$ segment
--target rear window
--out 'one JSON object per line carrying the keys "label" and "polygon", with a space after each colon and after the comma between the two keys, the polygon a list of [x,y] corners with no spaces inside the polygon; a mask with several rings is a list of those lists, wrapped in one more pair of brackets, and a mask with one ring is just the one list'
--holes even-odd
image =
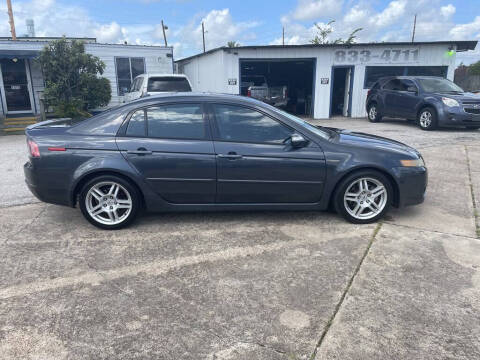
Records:
{"label": "rear window", "polygon": [[190,92],[191,88],[189,83],[187,79],[182,77],[152,77],[148,79],[147,92]]}
{"label": "rear window", "polygon": [[125,111],[123,106],[112,108],[90,118],[84,120],[72,128],[69,132],[74,133],[80,134],[105,135],[115,135],[122,123],[125,116]]}

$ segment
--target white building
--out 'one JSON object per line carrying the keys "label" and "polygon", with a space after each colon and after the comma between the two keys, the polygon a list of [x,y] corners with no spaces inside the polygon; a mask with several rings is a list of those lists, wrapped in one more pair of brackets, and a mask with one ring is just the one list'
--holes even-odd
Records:
{"label": "white building", "polygon": [[[41,68],[35,60],[42,48],[56,38],[19,38],[15,42],[8,38],[0,38],[0,90],[1,94],[0,109],[0,115],[17,118],[21,115],[36,115],[40,112],[39,94],[44,88],[44,83]],[[148,72],[153,73],[173,73],[173,47],[112,44],[98,44],[94,38],[80,38],[85,44],[86,52],[98,57],[107,65],[102,76],[110,80],[112,98],[109,107],[123,102],[123,95],[130,87],[132,79],[137,75]]]}
{"label": "white building", "polygon": [[290,102],[288,110],[294,113],[310,116],[319,119],[340,115],[356,117],[365,116],[365,101],[369,87],[379,77],[391,75],[431,75],[442,76],[453,80],[457,52],[474,50],[478,41],[441,41],[439,42],[391,43],[372,43],[345,45],[330,44],[326,45],[245,46],[233,48],[223,47],[176,61],[178,72],[186,74],[190,80],[194,91],[239,94],[245,95],[249,84],[248,77],[262,75],[267,79],[269,86],[287,85]]}

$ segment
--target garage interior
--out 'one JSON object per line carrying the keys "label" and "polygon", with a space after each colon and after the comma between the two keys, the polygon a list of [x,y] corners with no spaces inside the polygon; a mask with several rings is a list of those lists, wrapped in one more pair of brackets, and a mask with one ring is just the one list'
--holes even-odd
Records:
{"label": "garage interior", "polygon": [[[263,60],[249,59],[240,59],[240,79],[244,80],[249,76],[265,76],[267,83],[269,87],[283,86],[287,85],[288,98],[288,102],[285,110],[292,114],[306,116],[313,116],[314,81],[315,67],[315,59],[298,59],[292,60],[278,59]],[[240,80],[240,92],[243,96],[247,94],[248,83]]]}
{"label": "garage interior", "polygon": [[353,77],[353,67],[343,67],[333,67],[331,97],[330,116],[351,116],[351,93]]}

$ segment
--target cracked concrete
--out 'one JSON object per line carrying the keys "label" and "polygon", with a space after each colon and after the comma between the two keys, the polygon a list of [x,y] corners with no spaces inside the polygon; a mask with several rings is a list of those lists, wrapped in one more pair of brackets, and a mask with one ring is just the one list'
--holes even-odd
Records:
{"label": "cracked concrete", "polygon": [[[87,223],[78,210],[39,203],[22,190],[21,160],[25,140],[23,136],[3,137],[0,147],[14,148],[18,155],[2,157],[2,189],[9,190],[0,197],[0,299],[0,352],[2,359],[141,359],[308,359],[316,352],[316,359],[381,359],[440,358],[471,359],[480,357],[480,242],[475,231],[474,208],[480,206],[480,131],[444,130],[425,133],[409,124],[392,120],[373,125],[362,119],[337,119],[321,123],[391,137],[419,148],[429,166],[430,182],[424,205],[392,211],[380,229],[377,225],[359,226],[346,223],[335,214],[306,212],[288,213],[153,214],[142,217],[133,227],[116,232],[98,230]],[[470,185],[475,197],[474,207]]]}

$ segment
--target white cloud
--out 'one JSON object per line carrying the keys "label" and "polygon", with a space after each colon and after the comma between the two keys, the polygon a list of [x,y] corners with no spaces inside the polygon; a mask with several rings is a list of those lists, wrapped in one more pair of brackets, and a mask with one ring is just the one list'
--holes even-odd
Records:
{"label": "white cloud", "polygon": [[456,7],[451,4],[447,4],[449,5],[443,6],[440,9],[440,11],[443,17],[448,18],[450,18],[456,11]]}
{"label": "white cloud", "polygon": [[472,23],[460,24],[454,26],[449,32],[452,39],[460,40],[464,40],[471,39],[475,35],[478,39],[480,36],[480,16],[477,16]]}
{"label": "white cloud", "polygon": [[321,17],[326,17],[331,16],[337,14],[342,10],[343,0],[299,0],[297,6],[293,12],[292,17],[296,20],[310,20],[317,19]]}
{"label": "white cloud", "polygon": [[[96,37],[98,42],[113,43],[122,43],[125,41],[132,43],[150,44],[155,43],[156,39],[154,33],[155,25],[150,25],[130,26],[124,27],[114,21],[103,24],[93,20],[86,9],[77,5],[67,5],[60,3],[55,0],[34,0],[27,2],[13,2],[13,10],[17,36],[22,36],[26,34],[25,19],[34,19],[36,36],[60,36],[64,35],[72,37]],[[10,36],[10,31],[5,4],[0,4],[0,34],[3,36]]]}
{"label": "white cloud", "polygon": [[369,19],[369,24],[378,28],[382,28],[390,25],[396,22],[401,17],[405,14],[407,5],[407,0],[397,0],[395,1],[391,1],[387,7],[381,12],[376,14]]}
{"label": "white cloud", "polygon": [[220,10],[212,10],[206,15],[202,17],[196,16],[186,25],[174,32],[174,37],[184,44],[183,48],[190,47],[199,51],[203,48],[202,31],[202,22],[204,23],[205,31],[205,41],[207,50],[226,45],[228,41],[234,41],[238,42],[255,40],[256,36],[252,29],[259,25],[257,22],[235,22],[232,17],[228,8]]}

